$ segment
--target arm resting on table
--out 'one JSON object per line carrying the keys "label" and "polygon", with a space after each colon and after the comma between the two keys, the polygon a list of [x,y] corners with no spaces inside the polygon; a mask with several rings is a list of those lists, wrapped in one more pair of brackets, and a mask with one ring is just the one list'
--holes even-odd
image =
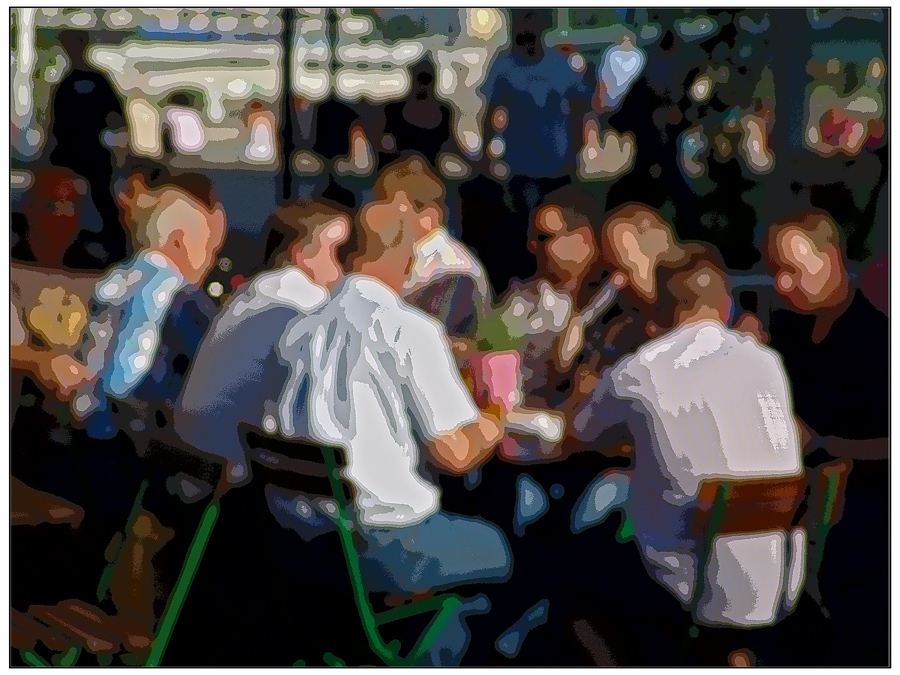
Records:
{"label": "arm resting on table", "polygon": [[493,449],[502,437],[502,425],[499,420],[491,415],[483,413],[477,421],[460,428],[457,432],[436,438],[432,443],[434,459],[445,469],[453,473],[462,475],[473,469],[489,456]]}

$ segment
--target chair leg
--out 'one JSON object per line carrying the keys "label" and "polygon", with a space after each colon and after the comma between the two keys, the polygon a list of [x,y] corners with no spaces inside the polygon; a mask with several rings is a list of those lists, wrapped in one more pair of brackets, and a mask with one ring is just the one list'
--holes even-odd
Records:
{"label": "chair leg", "polygon": [[444,602],[440,611],[435,615],[416,645],[408,656],[403,660],[405,665],[413,666],[416,665],[438,636],[455,610],[462,604],[460,599],[456,596],[448,596]]}
{"label": "chair leg", "polygon": [[156,667],[160,664],[196,573],[218,516],[220,506],[218,502],[213,501],[206,507],[197,530],[190,546],[183,566],[160,622],[151,650],[145,663],[145,667]]}
{"label": "chair leg", "polygon": [[22,659],[28,666],[35,667],[51,667],[51,664],[49,663],[32,650],[28,649],[20,650],[20,655]]}
{"label": "chair leg", "polygon": [[53,665],[63,667],[70,667],[76,664],[81,653],[81,647],[77,645],[72,645],[66,652],[56,657],[55,658]]}

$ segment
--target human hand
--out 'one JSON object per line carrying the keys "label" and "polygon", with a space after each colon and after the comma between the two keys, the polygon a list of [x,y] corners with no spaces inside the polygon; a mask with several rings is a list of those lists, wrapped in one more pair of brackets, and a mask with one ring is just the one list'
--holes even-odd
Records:
{"label": "human hand", "polygon": [[93,373],[84,365],[69,355],[63,354],[54,357],[41,366],[40,376],[45,383],[57,390],[62,397],[66,398],[81,384],[88,381],[93,377]]}
{"label": "human hand", "polygon": [[576,315],[571,318],[568,328],[559,343],[558,358],[558,363],[560,367],[560,372],[566,372],[575,358],[581,350],[584,345],[585,334],[584,333],[584,323],[580,315]]}

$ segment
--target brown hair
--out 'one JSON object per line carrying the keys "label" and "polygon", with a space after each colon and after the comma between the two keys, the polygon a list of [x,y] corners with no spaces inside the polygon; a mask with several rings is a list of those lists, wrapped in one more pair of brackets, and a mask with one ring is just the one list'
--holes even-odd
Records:
{"label": "brown hair", "polygon": [[301,200],[279,207],[268,220],[268,233],[264,261],[265,266],[276,266],[285,262],[291,247],[295,244],[302,246],[308,245],[320,234],[325,226],[337,218],[343,217],[350,221],[350,216],[337,205],[323,200]]}
{"label": "brown hair", "polygon": [[533,238],[536,234],[534,224],[537,214],[544,209],[551,207],[558,208],[562,213],[567,232],[582,227],[589,227],[599,247],[599,240],[597,224],[599,215],[595,200],[590,194],[580,188],[569,185],[555,190],[547,195],[534,210],[529,228],[529,235]]}
{"label": "brown hair", "polygon": [[179,174],[170,174],[160,179],[163,183],[158,187],[163,188],[174,188],[186,193],[211,211],[220,203],[217,195],[209,178],[197,173],[181,173]]}
{"label": "brown hair", "polygon": [[666,325],[674,319],[678,310],[705,307],[718,309],[730,294],[728,279],[723,260],[718,250],[713,245],[690,243],[683,246],[686,256],[679,264],[661,264],[658,270],[658,281],[659,295],[656,307],[660,325]]}
{"label": "brown hair", "polygon": [[431,205],[437,206],[442,212],[444,208],[445,189],[443,184],[429,166],[428,161],[415,153],[390,163],[381,173],[376,181],[375,188],[376,198],[380,200],[387,200],[389,196],[401,191],[405,193],[410,202],[418,212]]}
{"label": "brown hair", "polygon": [[639,219],[638,216],[644,215],[650,222],[650,226],[666,230],[671,233],[673,240],[678,244],[674,229],[670,223],[653,208],[637,202],[632,202],[618,207],[606,213],[601,227],[600,246],[604,258],[608,260],[615,260],[612,243],[612,233],[613,225],[622,222],[628,222],[633,224],[640,234],[648,229],[643,222],[645,219]]}

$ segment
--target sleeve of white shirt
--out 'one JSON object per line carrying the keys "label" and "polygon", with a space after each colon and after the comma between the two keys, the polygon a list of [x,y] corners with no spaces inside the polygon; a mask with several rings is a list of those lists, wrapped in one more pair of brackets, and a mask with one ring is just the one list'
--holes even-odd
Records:
{"label": "sleeve of white shirt", "polygon": [[456,431],[460,428],[477,420],[480,414],[469,392],[464,385],[450,350],[446,336],[441,328],[426,321],[405,325],[399,338],[406,344],[401,345],[401,352],[406,354],[406,378],[412,401],[409,401],[420,422],[423,432],[433,439]]}
{"label": "sleeve of white shirt", "polygon": [[579,406],[573,419],[572,432],[575,438],[582,442],[586,443],[594,440],[605,431],[612,427],[625,421],[627,409],[631,402],[617,396],[615,382],[621,371],[619,367],[606,369],[590,397]]}

